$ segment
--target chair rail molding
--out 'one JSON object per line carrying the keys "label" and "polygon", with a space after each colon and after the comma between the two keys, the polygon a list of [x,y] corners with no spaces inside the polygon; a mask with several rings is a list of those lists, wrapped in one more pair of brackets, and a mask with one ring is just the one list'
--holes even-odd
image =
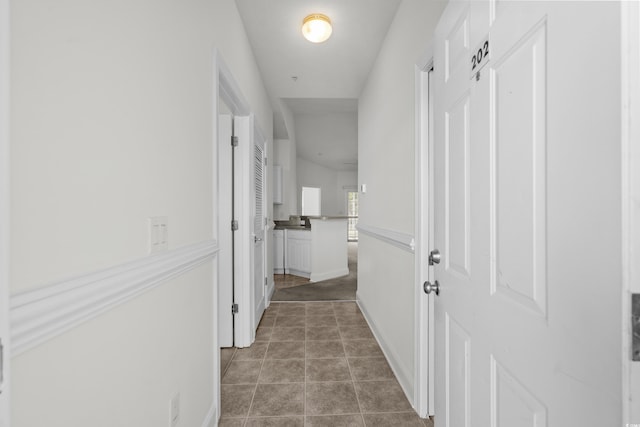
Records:
{"label": "chair rail molding", "polygon": [[75,327],[88,320],[164,283],[168,280],[179,276],[213,259],[219,250],[216,240],[209,240],[171,250],[80,276],[62,280],[44,287],[12,296],[10,303],[10,315],[12,350],[13,357]]}
{"label": "chair rail molding", "polygon": [[359,223],[356,227],[359,232],[390,244],[413,254],[415,250],[415,240],[414,236],[409,234],[392,230],[377,227]]}

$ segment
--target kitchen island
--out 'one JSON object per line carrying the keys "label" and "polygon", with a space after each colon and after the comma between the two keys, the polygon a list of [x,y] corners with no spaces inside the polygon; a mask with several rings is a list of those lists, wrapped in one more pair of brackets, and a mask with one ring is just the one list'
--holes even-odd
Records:
{"label": "kitchen island", "polygon": [[274,262],[274,273],[278,274],[285,273],[309,278],[313,282],[321,281],[348,275],[347,217],[308,217],[310,227],[304,227],[296,225],[286,226],[278,226],[274,232],[275,251]]}

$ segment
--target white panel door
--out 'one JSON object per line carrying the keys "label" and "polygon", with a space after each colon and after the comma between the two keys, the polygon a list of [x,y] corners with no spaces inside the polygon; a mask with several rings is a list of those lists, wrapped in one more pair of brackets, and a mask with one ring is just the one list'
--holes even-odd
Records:
{"label": "white panel door", "polygon": [[256,329],[265,309],[266,301],[266,285],[265,258],[265,194],[264,175],[265,171],[264,158],[264,147],[261,141],[254,141],[253,150],[253,175],[254,179],[253,184],[253,236],[254,241],[253,252],[253,290],[252,294],[253,302],[253,328]]}
{"label": "white panel door", "polygon": [[218,119],[218,171],[219,223],[218,227],[219,233],[219,243],[220,251],[218,256],[219,262],[218,299],[218,319],[219,343],[220,347],[232,347],[234,338],[232,305],[234,296],[233,285],[233,238],[231,226],[233,215],[233,195],[232,148],[231,144],[232,130],[232,115],[220,115]]}
{"label": "white panel door", "polygon": [[7,427],[11,426],[10,417],[10,346],[9,337],[10,333],[9,316],[9,281],[10,277],[9,270],[10,266],[9,259],[10,244],[9,237],[10,222],[9,217],[10,208],[9,185],[9,134],[9,60],[10,56],[9,27],[10,16],[8,0],[0,0],[0,427]]}
{"label": "white panel door", "polygon": [[[575,50],[577,45],[590,47],[586,51],[609,52],[619,43],[615,30],[619,22],[619,5],[587,2],[471,2],[450,2],[436,30],[435,65],[435,247],[443,254],[434,276],[439,285],[439,295],[435,296],[436,345],[435,426],[543,427],[620,425],[621,389],[620,354],[620,269],[617,261],[620,245],[619,222],[619,150],[619,117],[609,112],[619,107],[619,56],[602,53],[596,69],[588,57]],[[612,249],[607,257],[600,257],[602,248]]]}

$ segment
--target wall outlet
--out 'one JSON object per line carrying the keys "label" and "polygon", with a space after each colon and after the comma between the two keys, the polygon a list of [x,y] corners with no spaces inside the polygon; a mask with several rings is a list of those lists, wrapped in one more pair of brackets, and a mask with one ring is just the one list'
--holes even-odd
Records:
{"label": "wall outlet", "polygon": [[180,416],[180,394],[176,393],[170,400],[170,427],[176,427],[178,424]]}
{"label": "wall outlet", "polygon": [[156,217],[148,217],[148,247],[149,253],[152,253],[168,249],[168,218],[165,216],[160,216]]}

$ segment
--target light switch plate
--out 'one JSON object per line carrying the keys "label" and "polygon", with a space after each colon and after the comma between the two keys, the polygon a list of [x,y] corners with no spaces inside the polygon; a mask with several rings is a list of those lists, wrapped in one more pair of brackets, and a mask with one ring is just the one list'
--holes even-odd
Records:
{"label": "light switch plate", "polygon": [[168,249],[168,219],[166,216],[148,217],[148,247],[149,253],[159,252]]}

